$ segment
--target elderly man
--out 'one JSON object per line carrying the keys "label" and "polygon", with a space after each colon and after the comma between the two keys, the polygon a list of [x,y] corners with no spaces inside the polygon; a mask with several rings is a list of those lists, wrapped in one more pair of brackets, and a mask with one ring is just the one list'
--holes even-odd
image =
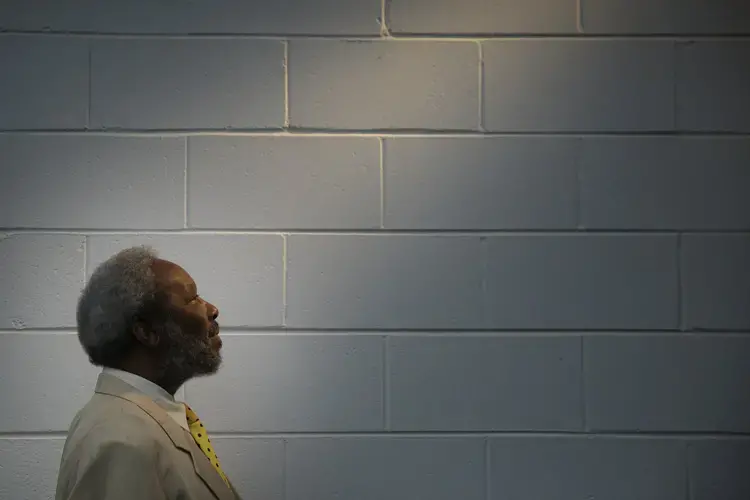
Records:
{"label": "elderly man", "polygon": [[221,364],[218,309],[199,296],[195,282],[186,271],[174,263],[160,259],[147,246],[122,250],[95,269],[78,302],[77,319],[79,340],[91,363],[103,368],[93,396],[72,422],[64,447],[55,500],[238,500],[239,496],[223,471],[202,423],[188,406],[175,400],[174,393],[191,377],[214,374]]}

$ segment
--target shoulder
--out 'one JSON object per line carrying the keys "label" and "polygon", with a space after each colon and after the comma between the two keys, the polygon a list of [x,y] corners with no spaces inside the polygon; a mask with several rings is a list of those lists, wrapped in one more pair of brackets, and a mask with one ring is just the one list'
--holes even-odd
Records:
{"label": "shoulder", "polygon": [[162,429],[156,421],[137,405],[125,399],[101,394],[97,394],[79,413],[74,424],[69,433],[68,439],[82,452],[90,454],[103,450],[121,449],[142,450],[155,450],[163,444],[165,436]]}
{"label": "shoulder", "polygon": [[63,498],[96,498],[112,500],[120,500],[136,498],[155,498],[163,499],[174,497],[165,493],[165,478],[173,456],[164,452],[168,439],[158,423],[134,403],[116,397],[97,394],[79,413],[72,426],[65,444],[58,475],[58,494]]}

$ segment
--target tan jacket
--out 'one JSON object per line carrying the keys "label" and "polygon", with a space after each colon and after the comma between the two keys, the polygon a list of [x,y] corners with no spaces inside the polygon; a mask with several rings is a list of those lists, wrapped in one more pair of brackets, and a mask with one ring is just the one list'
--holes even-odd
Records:
{"label": "tan jacket", "polygon": [[63,451],[56,492],[55,500],[241,500],[236,491],[228,487],[195,442],[189,432],[182,428],[156,403],[116,377],[103,372],[99,377],[93,397],[76,416],[71,425]]}

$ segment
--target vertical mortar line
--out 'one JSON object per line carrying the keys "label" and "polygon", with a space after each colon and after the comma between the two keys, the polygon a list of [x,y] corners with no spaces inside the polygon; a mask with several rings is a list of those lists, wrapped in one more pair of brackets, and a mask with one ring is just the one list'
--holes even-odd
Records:
{"label": "vertical mortar line", "polygon": [[477,41],[478,51],[478,124],[478,130],[485,133],[485,123],[483,105],[485,89],[484,82],[484,66],[483,45],[481,41]]}
{"label": "vertical mortar line", "polygon": [[490,500],[491,496],[491,449],[490,444],[491,438],[487,436],[484,441],[485,475],[485,500]]}
{"label": "vertical mortar line", "polygon": [[378,137],[379,145],[379,156],[380,164],[379,162],[380,185],[380,228],[384,230],[385,204],[385,177],[384,173],[385,155],[385,141],[384,137]]}
{"label": "vertical mortar line", "polygon": [[282,327],[287,327],[287,288],[288,266],[287,262],[288,260],[288,233],[281,233],[283,243],[282,250]]}
{"label": "vertical mortar line", "polygon": [[586,412],[587,404],[586,391],[587,383],[586,385],[585,364],[585,334],[581,334],[579,338],[579,356],[580,386],[580,395],[581,399],[580,402],[581,420],[583,432],[589,432]]}
{"label": "vertical mortar line", "polygon": [[583,8],[582,4],[584,0],[576,0],[576,25],[578,33],[584,33],[583,18],[583,11],[582,13]]}
{"label": "vertical mortar line", "polygon": [[677,116],[678,114],[677,85],[678,73],[677,67],[678,65],[678,60],[679,42],[675,40],[672,43],[672,58],[673,68],[672,74],[673,78],[672,87],[672,130],[677,132],[678,122]]}
{"label": "vertical mortar line", "polygon": [[684,442],[684,455],[685,485],[686,491],[685,496],[687,500],[693,500],[693,494],[691,486],[691,479],[690,456],[690,451],[691,445],[689,441]]}
{"label": "vertical mortar line", "polygon": [[678,329],[681,331],[686,331],[685,315],[683,301],[682,251],[683,237],[682,233],[677,233],[676,250],[676,262],[677,270],[676,268],[677,282],[677,313]]}
{"label": "vertical mortar line", "polygon": [[284,73],[284,128],[288,129],[290,125],[289,96],[289,40],[283,40],[284,54],[284,59],[283,61]]}
{"label": "vertical mortar line", "polygon": [[389,335],[383,335],[383,364],[382,362],[383,371],[382,375],[383,379],[382,383],[383,425],[383,429],[387,432],[391,430],[391,415],[389,398],[391,389],[389,376],[390,370],[389,343]]}
{"label": "vertical mortar line", "polygon": [[87,42],[87,53],[88,63],[87,61],[88,68],[87,83],[88,87],[87,104],[86,129],[90,129],[91,125],[91,116],[92,94],[92,52],[91,43],[93,42],[89,39]]}
{"label": "vertical mortar line", "polygon": [[389,14],[390,0],[381,0],[381,11],[380,16],[381,20],[380,27],[380,36],[384,38],[390,37],[390,33],[387,22]]}
{"label": "vertical mortar line", "polygon": [[282,439],[282,464],[283,464],[281,473],[282,477],[281,486],[282,491],[281,498],[285,500],[287,499],[287,494],[288,488],[287,483],[288,477],[287,473],[288,465],[288,460],[287,456],[288,452],[288,439],[284,436]]}
{"label": "vertical mortar line", "polygon": [[575,207],[575,226],[577,230],[584,230],[584,227],[582,217],[582,168],[584,144],[585,138],[581,137],[576,138],[575,162],[574,166],[575,170],[575,194],[574,192],[576,206]]}
{"label": "vertical mortar line", "polygon": [[189,169],[188,146],[189,137],[185,136],[184,141],[184,170],[183,203],[183,228],[186,229],[188,228],[188,173]]}
{"label": "vertical mortar line", "polygon": [[86,275],[88,263],[88,235],[83,235],[82,249],[83,255],[83,284],[85,287],[87,280],[87,275]]}
{"label": "vertical mortar line", "polygon": [[487,277],[489,266],[489,254],[487,236],[481,236],[479,237],[480,268],[481,275],[480,278],[480,302],[479,306],[480,316],[480,326],[485,327],[489,324],[487,306],[487,289],[488,285],[487,281]]}

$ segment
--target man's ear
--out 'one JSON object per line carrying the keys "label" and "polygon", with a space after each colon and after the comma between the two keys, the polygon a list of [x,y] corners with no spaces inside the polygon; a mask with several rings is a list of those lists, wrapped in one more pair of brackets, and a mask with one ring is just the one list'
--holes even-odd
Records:
{"label": "man's ear", "polygon": [[137,317],[133,327],[133,334],[139,343],[151,348],[157,347],[159,345],[160,337],[141,319]]}

